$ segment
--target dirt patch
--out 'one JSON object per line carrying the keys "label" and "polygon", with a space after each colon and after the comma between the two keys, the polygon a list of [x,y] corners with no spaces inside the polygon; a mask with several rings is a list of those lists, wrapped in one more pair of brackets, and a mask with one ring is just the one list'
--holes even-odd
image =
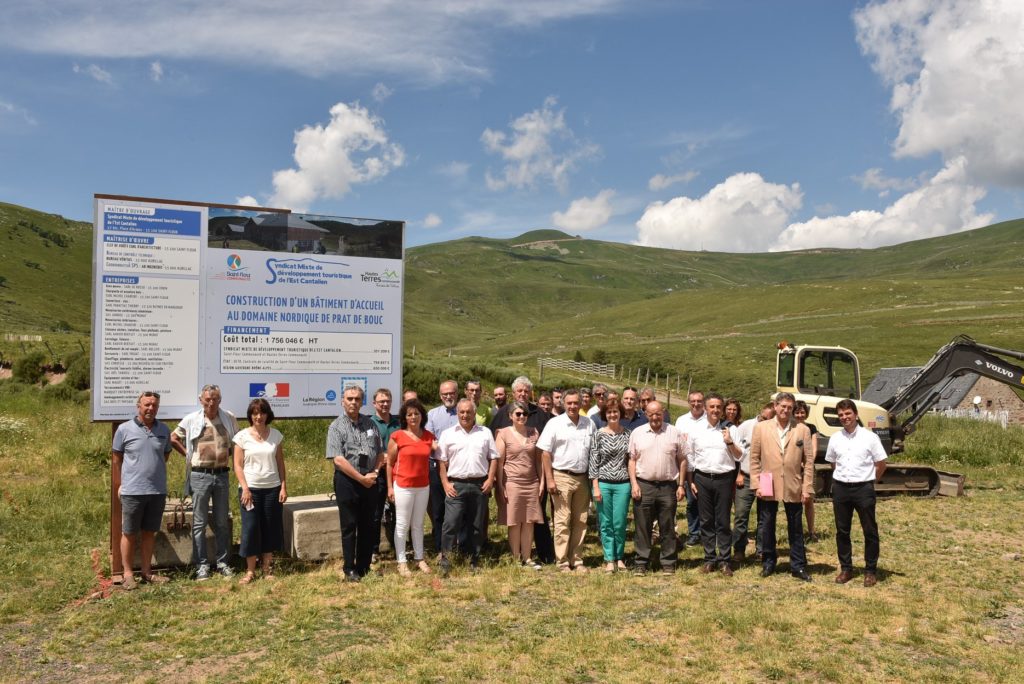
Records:
{"label": "dirt patch", "polygon": [[1024,607],[1018,606],[1008,606],[999,611],[997,615],[989,619],[984,623],[984,627],[991,632],[983,637],[986,642],[993,643],[1011,644],[1024,642]]}

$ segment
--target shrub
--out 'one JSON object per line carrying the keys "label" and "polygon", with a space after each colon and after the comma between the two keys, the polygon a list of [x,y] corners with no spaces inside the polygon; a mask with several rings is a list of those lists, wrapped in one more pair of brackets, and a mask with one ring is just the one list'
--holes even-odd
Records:
{"label": "shrub", "polygon": [[27,384],[34,384],[40,382],[44,375],[43,367],[46,362],[46,354],[40,351],[37,351],[26,354],[15,361],[12,367],[12,375],[15,380]]}
{"label": "shrub", "polygon": [[64,364],[66,368],[66,372],[65,379],[63,384],[68,385],[77,390],[84,390],[89,389],[91,380],[91,369],[89,356],[85,352],[77,351],[69,354],[66,358]]}

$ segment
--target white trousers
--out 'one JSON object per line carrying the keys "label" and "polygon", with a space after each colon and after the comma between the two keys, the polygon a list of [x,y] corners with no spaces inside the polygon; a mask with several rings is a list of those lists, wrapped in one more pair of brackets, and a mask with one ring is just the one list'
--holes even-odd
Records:
{"label": "white trousers", "polygon": [[407,534],[411,524],[414,561],[424,560],[424,522],[429,496],[429,486],[414,488],[404,488],[394,483],[396,523],[394,537],[397,562],[406,562],[406,546]]}

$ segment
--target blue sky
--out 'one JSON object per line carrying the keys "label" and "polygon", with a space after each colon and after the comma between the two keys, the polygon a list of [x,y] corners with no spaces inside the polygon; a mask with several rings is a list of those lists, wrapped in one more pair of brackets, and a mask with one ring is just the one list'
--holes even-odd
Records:
{"label": "blue sky", "polygon": [[892,0],[870,3],[834,2],[539,0],[294,1],[221,1],[36,0],[6,8],[0,34],[0,200],[89,220],[93,192],[284,207],[317,213],[408,221],[407,246],[475,235],[506,237],[553,226],[586,237],[684,249],[759,251],[829,246],[868,247],[959,231],[1024,216],[1024,53],[1024,4],[1016,0]]}

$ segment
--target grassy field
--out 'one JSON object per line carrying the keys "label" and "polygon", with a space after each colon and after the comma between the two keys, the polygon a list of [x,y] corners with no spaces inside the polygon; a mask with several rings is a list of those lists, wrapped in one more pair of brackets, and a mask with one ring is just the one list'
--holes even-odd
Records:
{"label": "grassy field", "polygon": [[[590,573],[582,577],[520,570],[496,554],[476,576],[459,567],[450,579],[422,576],[400,579],[391,563],[359,585],[341,583],[337,564],[282,563],[279,579],[243,587],[220,578],[200,585],[177,573],[170,584],[90,599],[101,586],[92,566],[95,548],[105,573],[110,428],[88,423],[86,407],[50,400],[37,390],[0,383],[0,681],[206,680],[211,681],[637,681],[660,677],[672,681],[1020,681],[1024,674],[1024,560],[1024,431],[961,420],[925,419],[906,457],[967,473],[967,496],[959,499],[891,499],[878,506],[882,535],[881,582],[874,589],[832,583],[836,562],[829,503],[817,503],[819,526],[826,538],[808,547],[813,583],[807,586],[781,574],[764,581],[753,563],[743,566],[732,579],[699,574],[700,553],[689,548],[675,576]],[[327,421],[283,421],[292,496],[328,490],[329,468],[321,456]],[[596,536],[589,535],[586,563],[601,564]],[[174,459],[169,479],[181,482],[181,462]],[[492,539],[500,548],[502,528],[492,527]]]}

